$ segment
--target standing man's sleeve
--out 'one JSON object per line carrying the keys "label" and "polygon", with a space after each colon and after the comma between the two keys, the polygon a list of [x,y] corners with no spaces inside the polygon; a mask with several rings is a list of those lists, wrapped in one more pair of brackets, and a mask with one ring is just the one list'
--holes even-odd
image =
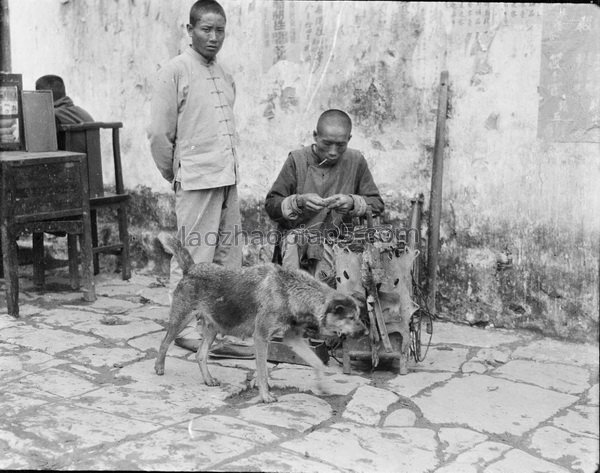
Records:
{"label": "standing man's sleeve", "polygon": [[151,153],[157,167],[165,179],[171,183],[174,179],[173,164],[177,126],[178,108],[177,77],[173,68],[168,65],[160,69],[151,100],[151,119],[148,131],[148,136],[150,141]]}

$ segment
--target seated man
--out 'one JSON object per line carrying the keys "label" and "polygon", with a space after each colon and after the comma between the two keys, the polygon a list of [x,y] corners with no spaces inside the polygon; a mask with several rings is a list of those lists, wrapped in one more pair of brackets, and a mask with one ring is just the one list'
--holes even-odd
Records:
{"label": "seated man", "polygon": [[[323,239],[329,232],[339,230],[344,223],[351,223],[353,217],[365,215],[369,207],[375,215],[383,211],[384,203],[374,182],[366,161],[361,152],[347,147],[351,137],[352,122],[349,116],[342,110],[326,110],[319,118],[316,129],[313,133],[315,143],[290,153],[279,175],[266,198],[265,207],[269,216],[276,222],[283,237],[279,245],[280,257],[275,253],[274,259],[286,266],[305,269],[322,281],[329,282],[333,276],[333,259],[328,246],[323,244]],[[306,232],[315,232],[317,238],[307,237]]]}
{"label": "seated man", "polygon": [[[54,104],[54,110],[57,127],[60,125],[77,124],[94,121],[91,115],[81,107],[74,105],[73,100],[66,95],[64,80],[60,77],[55,75],[46,75],[39,78],[35,83],[36,90],[48,90],[52,91]],[[85,135],[82,133],[73,133],[72,151],[76,151],[85,152]],[[58,133],[58,149],[64,149],[64,144],[61,133]]]}

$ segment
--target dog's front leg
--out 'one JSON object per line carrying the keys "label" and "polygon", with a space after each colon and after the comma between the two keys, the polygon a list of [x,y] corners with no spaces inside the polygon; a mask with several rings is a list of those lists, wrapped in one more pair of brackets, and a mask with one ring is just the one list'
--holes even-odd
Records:
{"label": "dog's front leg", "polygon": [[325,366],[321,359],[314,353],[309,346],[307,340],[303,339],[300,333],[294,330],[290,330],[284,334],[283,343],[290,347],[297,355],[311,366],[315,370],[316,376],[316,390],[320,393],[326,393],[322,380],[322,376]]}
{"label": "dog's front leg", "polygon": [[268,355],[268,339],[258,333],[262,330],[257,329],[254,336],[254,343],[256,359],[256,374],[259,396],[265,404],[277,401],[277,398],[269,392],[268,379],[267,357]]}
{"label": "dog's front leg", "polygon": [[203,377],[204,383],[209,386],[219,386],[219,381],[212,377],[208,371],[207,362],[210,348],[217,335],[216,329],[209,323],[204,323],[202,333],[202,338],[196,355],[196,359]]}

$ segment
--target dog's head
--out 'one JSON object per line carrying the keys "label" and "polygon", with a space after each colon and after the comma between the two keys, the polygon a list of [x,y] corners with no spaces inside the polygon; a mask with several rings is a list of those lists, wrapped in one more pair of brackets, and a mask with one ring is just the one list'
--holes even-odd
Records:
{"label": "dog's head", "polygon": [[360,319],[360,306],[355,298],[337,293],[327,301],[324,315],[321,321],[320,328],[321,334],[327,336],[338,336],[343,335],[356,336],[368,334],[368,330]]}

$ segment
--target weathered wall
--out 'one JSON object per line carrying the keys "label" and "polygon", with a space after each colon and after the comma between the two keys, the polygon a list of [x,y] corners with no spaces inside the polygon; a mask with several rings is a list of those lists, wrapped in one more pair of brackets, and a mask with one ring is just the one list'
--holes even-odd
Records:
{"label": "weathered wall", "polygon": [[[445,169],[439,304],[443,313],[456,319],[507,326],[525,326],[576,339],[598,338],[598,249],[600,229],[600,197],[595,185],[600,179],[599,143],[595,142],[553,142],[551,137],[538,138],[543,20],[550,5],[527,5],[379,2],[290,2],[223,0],[228,16],[228,35],[220,58],[235,74],[239,93],[236,108],[241,138],[241,192],[247,209],[256,209],[290,149],[310,142],[315,119],[325,107],[348,109],[355,122],[352,145],[364,151],[391,211],[387,217],[398,221],[406,217],[409,198],[422,191],[428,198],[439,73],[446,68],[450,76],[450,111]],[[57,72],[67,80],[68,93],[100,120],[124,121],[122,146],[127,187],[144,185],[161,194],[170,192],[152,164],[145,135],[153,76],[159,65],[186,46],[185,24],[191,1],[165,2],[146,0],[11,0],[10,6],[14,71],[23,73],[25,87],[32,87],[37,76]],[[496,265],[508,252],[513,265]],[[590,69],[599,83],[600,71]]]}

